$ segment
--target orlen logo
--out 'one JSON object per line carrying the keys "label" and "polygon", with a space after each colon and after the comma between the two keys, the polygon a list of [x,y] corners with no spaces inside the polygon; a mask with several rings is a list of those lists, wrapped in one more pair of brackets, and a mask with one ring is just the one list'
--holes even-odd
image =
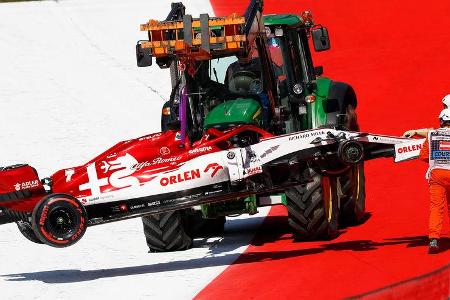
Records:
{"label": "orlen logo", "polygon": [[218,171],[223,169],[223,167],[217,163],[212,163],[210,164],[205,168],[204,173],[208,173],[209,170],[212,170],[211,177],[214,177],[217,173]]}
{"label": "orlen logo", "polygon": [[398,148],[397,152],[400,153],[398,154],[405,153],[415,151],[421,150],[422,149],[422,145],[418,144],[418,145],[405,146],[405,147]]}
{"label": "orlen logo", "polygon": [[[183,182],[197,179],[201,178],[201,173],[199,169],[195,169],[174,175],[166,177],[161,178],[160,182],[161,186],[166,186]],[[203,172],[203,173],[207,173],[211,171],[212,171],[211,176],[212,177],[214,177],[217,173],[219,171],[223,169],[223,167],[217,163],[212,163],[207,166]]]}
{"label": "orlen logo", "polygon": [[200,171],[201,170],[198,169],[194,170],[188,171],[175,175],[161,178],[160,182],[161,186],[165,186],[182,182],[187,181],[193,180],[201,177]]}

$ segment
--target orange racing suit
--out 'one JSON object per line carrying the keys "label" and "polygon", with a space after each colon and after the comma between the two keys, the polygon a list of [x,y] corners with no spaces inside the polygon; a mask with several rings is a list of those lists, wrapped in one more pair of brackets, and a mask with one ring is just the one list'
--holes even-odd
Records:
{"label": "orange racing suit", "polygon": [[446,202],[449,210],[449,217],[450,215],[450,133],[450,129],[444,128],[430,131],[420,153],[420,159],[430,163],[430,167],[427,173],[427,178],[429,182],[430,202],[429,231],[429,239],[439,239],[441,234],[445,206]]}

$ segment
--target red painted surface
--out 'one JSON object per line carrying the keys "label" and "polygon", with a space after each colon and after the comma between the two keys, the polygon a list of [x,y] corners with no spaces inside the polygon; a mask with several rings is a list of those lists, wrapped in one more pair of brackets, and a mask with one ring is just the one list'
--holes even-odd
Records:
{"label": "red painted surface", "polygon": [[[86,198],[97,196],[101,193],[112,192],[131,187],[139,187],[160,176],[157,188],[162,188],[180,183],[199,179],[203,176],[214,177],[224,167],[215,162],[209,164],[201,173],[199,169],[186,170],[170,175],[162,175],[179,169],[185,162],[207,153],[212,153],[224,150],[220,143],[226,141],[232,137],[245,131],[253,131],[260,134],[264,138],[272,138],[272,134],[252,125],[246,125],[223,132],[216,129],[210,129],[201,140],[195,143],[191,149],[190,143],[187,139],[184,147],[180,147],[179,133],[173,130],[165,132],[156,133],[130,140],[120,142],[88,162],[81,166],[59,170],[51,176],[53,193],[61,193],[68,194],[80,200],[83,204],[87,202]],[[34,192],[33,197],[14,199],[9,202],[0,203],[4,206],[19,211],[31,212],[46,193],[33,168],[25,165],[14,169],[0,170],[0,178],[3,182],[0,186],[0,195],[26,189]],[[109,202],[118,201],[111,197]]]}
{"label": "red painted surface", "polygon": [[[430,272],[450,262],[450,244],[448,220],[444,223],[445,237],[443,241],[444,252],[434,256],[427,255],[428,187],[424,177],[426,164],[418,161],[396,164],[386,158],[366,163],[367,191],[367,208],[371,216],[365,224],[343,230],[341,235],[333,241],[294,243],[285,224],[285,208],[274,208],[246,252],[198,295],[198,299],[287,298],[341,298],[363,293]],[[445,0],[426,2],[414,0],[378,0],[360,1],[356,0],[288,1],[265,0],[265,13],[298,13],[307,9],[311,10],[317,22],[328,26],[332,45],[332,51],[315,55],[315,64],[324,66],[325,76],[351,83],[356,90],[359,100],[358,113],[362,130],[380,133],[400,135],[406,129],[434,126],[438,126],[437,117],[443,106],[440,101],[445,94],[450,93],[450,17],[450,2]],[[235,11],[242,14],[247,1],[227,0],[211,0],[217,15],[228,15]],[[429,298],[438,295],[430,288]]]}

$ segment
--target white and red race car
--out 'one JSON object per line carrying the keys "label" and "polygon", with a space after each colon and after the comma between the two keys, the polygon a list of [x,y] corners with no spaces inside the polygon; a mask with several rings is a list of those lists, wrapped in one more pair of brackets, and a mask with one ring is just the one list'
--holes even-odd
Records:
{"label": "white and red race car", "polygon": [[352,165],[362,161],[382,157],[395,157],[396,162],[411,159],[418,156],[424,140],[411,139],[324,128],[277,136],[251,125],[243,125],[223,132],[213,128],[207,130],[202,139],[192,144],[186,139],[182,144],[179,131],[171,131],[153,134],[121,142],[81,166],[60,170],[48,178],[40,179],[35,169],[27,165],[18,165],[0,168],[0,208],[17,219],[27,219],[32,225],[33,231],[42,242],[55,247],[64,247],[74,244],[82,237],[88,226],[209,203],[230,200],[245,196],[279,191],[291,186],[310,182],[307,170],[312,167],[326,176],[342,175]]}

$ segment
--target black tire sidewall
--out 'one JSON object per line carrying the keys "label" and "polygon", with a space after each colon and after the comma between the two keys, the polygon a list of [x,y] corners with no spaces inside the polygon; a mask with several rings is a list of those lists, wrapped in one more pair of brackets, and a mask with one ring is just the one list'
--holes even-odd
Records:
{"label": "black tire sidewall", "polygon": [[[37,237],[44,243],[51,246],[60,248],[72,245],[79,241],[86,231],[87,223],[87,214],[83,205],[75,198],[71,196],[62,194],[54,194],[56,195],[51,195],[41,200],[33,211],[31,221],[33,229]],[[71,230],[70,234],[66,234],[65,236],[57,236],[48,230],[49,215],[58,208],[63,208],[70,212],[74,219],[76,226]]]}

